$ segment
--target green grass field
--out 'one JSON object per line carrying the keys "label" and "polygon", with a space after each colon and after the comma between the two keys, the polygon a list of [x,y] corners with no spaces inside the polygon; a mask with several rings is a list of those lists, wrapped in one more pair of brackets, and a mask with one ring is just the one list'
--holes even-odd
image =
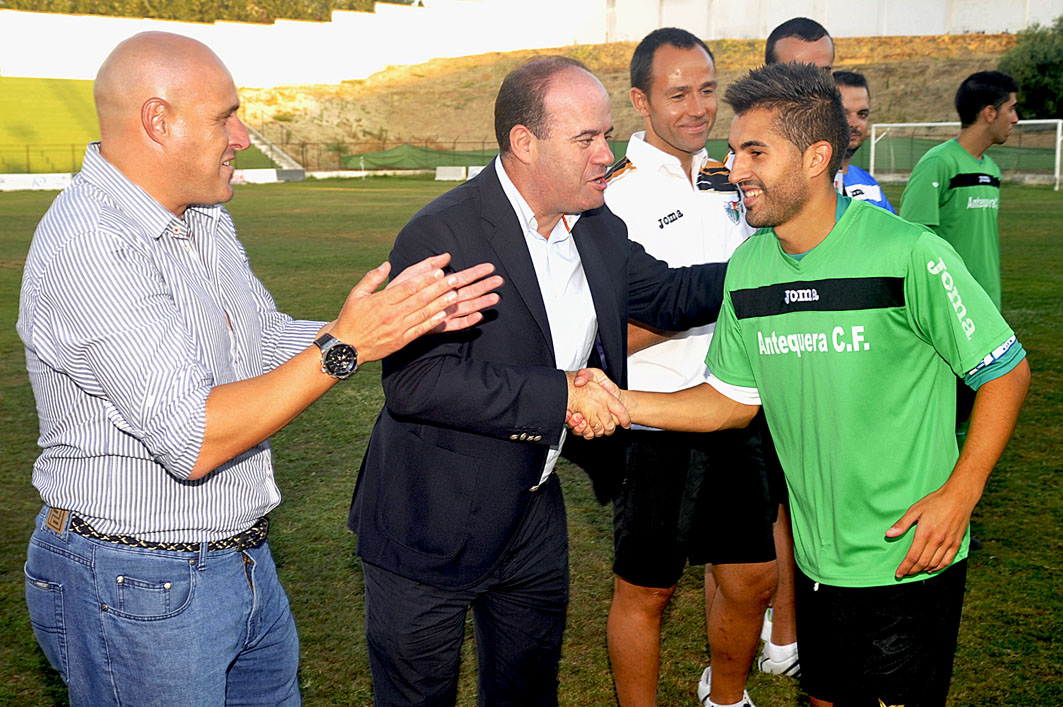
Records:
{"label": "green grass field", "polygon": [[[1003,187],[1001,220],[1006,314],[1029,353],[1035,378],[1014,439],[989,483],[972,524],[984,547],[971,556],[967,598],[950,705],[1063,705],[1063,677],[1058,656],[1059,635],[1063,635],[1063,474],[1059,441],[1063,436],[1063,348],[1059,331],[1063,316],[1063,244],[1058,236],[1063,214],[1063,195],[1044,188]],[[378,365],[373,364],[332,392],[273,439],[283,503],[273,514],[271,544],[299,626],[302,642],[301,685],[307,705],[369,705],[371,690],[362,629],[362,581],[353,538],[344,527],[356,470],[381,399]],[[392,237],[415,210],[447,187],[425,179],[371,179],[239,187],[230,206],[257,272],[285,311],[304,317],[330,319],[357,278],[386,257]],[[33,229],[54,193],[0,193],[0,343],[0,631],[0,704],[52,705],[65,703],[65,689],[34,642],[23,600],[22,564],[33,518],[41,504],[29,476],[37,452],[34,401],[26,378],[22,348],[14,329],[22,265]],[[605,622],[611,594],[611,512],[595,503],[582,472],[563,466],[559,471],[567,498],[571,539],[572,599],[561,671],[561,703],[572,707],[614,703],[606,649]],[[659,701],[661,705],[695,705],[694,684],[706,661],[700,570],[688,569],[666,616]],[[807,704],[789,678],[752,675],[749,691],[759,707]],[[475,705],[475,683],[469,626],[459,704]],[[900,189],[886,187],[897,205]]]}

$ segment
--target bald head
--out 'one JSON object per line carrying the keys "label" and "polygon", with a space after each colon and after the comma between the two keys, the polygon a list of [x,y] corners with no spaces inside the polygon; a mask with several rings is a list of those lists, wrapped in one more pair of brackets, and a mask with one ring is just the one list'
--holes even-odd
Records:
{"label": "bald head", "polygon": [[138,114],[144,102],[151,97],[160,98],[180,108],[200,82],[223,80],[231,85],[232,79],[222,62],[207,46],[196,40],[179,35],[161,32],[144,32],[136,35],[120,43],[105,60],[98,73],[94,85],[94,95],[102,133],[133,121],[139,123]]}
{"label": "bald head", "polygon": [[100,125],[102,155],[127,177],[180,217],[188,205],[217,203],[231,198],[231,162],[237,150],[245,149],[248,143],[246,131],[236,114],[240,102],[231,75],[216,54],[201,42],[184,36],[160,32],[142,32],[120,43],[105,60],[96,77],[94,92]]}

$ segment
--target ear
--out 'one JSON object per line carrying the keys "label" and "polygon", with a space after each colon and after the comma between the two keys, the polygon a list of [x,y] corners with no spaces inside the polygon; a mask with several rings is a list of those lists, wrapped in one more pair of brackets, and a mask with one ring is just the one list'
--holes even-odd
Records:
{"label": "ear", "polygon": [[[833,149],[830,143],[826,141],[819,141],[809,146],[805,151],[803,158],[804,160],[804,166],[810,180],[818,178],[822,174],[829,169],[830,163],[833,156]],[[833,180],[833,174],[828,177]]]}
{"label": "ear", "polygon": [[633,106],[639,114],[645,118],[649,116],[648,98],[644,92],[641,89],[633,87],[630,91],[630,99]]}
{"label": "ear", "polygon": [[517,124],[511,128],[510,135],[510,151],[517,160],[524,164],[530,164],[533,160],[536,154],[538,138],[532,133],[530,129],[523,125]]}
{"label": "ear", "polygon": [[993,123],[997,118],[999,114],[998,109],[991,105],[987,105],[981,109],[980,116],[988,123]]}
{"label": "ear", "polygon": [[169,120],[171,113],[169,104],[163,98],[153,97],[145,101],[140,110],[141,125],[148,138],[157,143],[162,143],[171,133],[171,127]]}

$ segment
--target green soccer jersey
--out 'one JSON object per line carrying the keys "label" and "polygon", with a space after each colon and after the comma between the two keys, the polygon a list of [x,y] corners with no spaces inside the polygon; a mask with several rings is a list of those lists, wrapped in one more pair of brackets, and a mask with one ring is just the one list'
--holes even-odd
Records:
{"label": "green soccer jersey", "polygon": [[1001,172],[988,154],[979,161],[963,148],[955,138],[932,148],[917,163],[902,195],[900,215],[904,219],[929,226],[939,235],[951,244],[962,257],[969,271],[990,296],[999,311],[1001,307],[1001,274],[998,223],[999,197]]}
{"label": "green soccer jersey", "polygon": [[[772,230],[761,230],[736,250],[727,270],[724,303],[706,361],[713,375],[729,385],[758,389],[790,491],[796,562],[814,580],[837,586],[895,585],[894,572],[909,549],[915,528],[898,539],[887,539],[883,533],[916,501],[941,486],[951,473],[958,456],[954,431],[956,376],[963,376],[1013,335],[1008,326],[951,246],[934,234],[869,204],[853,201],[824,241],[798,261],[784,253]],[[965,536],[957,561],[966,556],[969,539]]]}

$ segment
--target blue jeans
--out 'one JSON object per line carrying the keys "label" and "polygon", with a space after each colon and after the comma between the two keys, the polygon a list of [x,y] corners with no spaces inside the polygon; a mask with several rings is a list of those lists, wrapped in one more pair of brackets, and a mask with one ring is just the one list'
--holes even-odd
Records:
{"label": "blue jeans", "polygon": [[61,533],[44,526],[46,508],[38,515],[25,566],[27,602],[34,633],[49,661],[67,683],[71,705],[111,705],[300,705],[297,675],[299,649],[295,624],[266,542],[254,549],[189,552],[148,550],[82,537],[64,528]]}

